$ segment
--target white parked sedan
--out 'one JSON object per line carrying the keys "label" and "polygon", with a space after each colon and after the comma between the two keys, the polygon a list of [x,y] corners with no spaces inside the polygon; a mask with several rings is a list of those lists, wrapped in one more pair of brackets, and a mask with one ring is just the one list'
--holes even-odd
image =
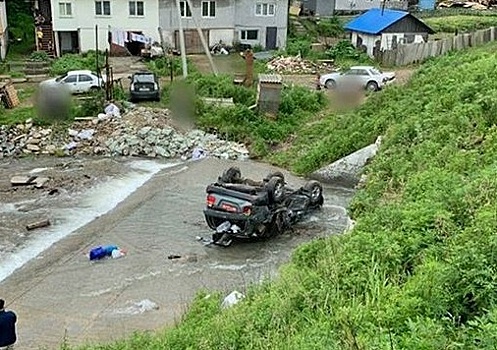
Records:
{"label": "white parked sedan", "polygon": [[98,77],[97,74],[89,70],[77,70],[73,71],[70,71],[63,75],[56,78],[49,79],[44,81],[40,83],[40,86],[62,86],[67,87],[72,94],[88,92],[102,87],[105,81],[105,77]]}
{"label": "white parked sedan", "polygon": [[369,91],[378,91],[391,81],[395,79],[395,72],[383,72],[372,66],[354,66],[347,70],[342,72],[335,72],[321,75],[319,81],[320,85],[329,89],[342,88],[364,88]]}

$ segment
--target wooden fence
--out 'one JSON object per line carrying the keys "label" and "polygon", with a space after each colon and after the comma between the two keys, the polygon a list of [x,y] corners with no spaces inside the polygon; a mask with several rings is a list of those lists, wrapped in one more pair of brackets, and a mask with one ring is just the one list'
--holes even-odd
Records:
{"label": "wooden fence", "polygon": [[434,41],[430,41],[422,43],[406,44],[400,44],[397,48],[389,50],[382,51],[375,57],[382,66],[401,66],[421,62],[431,57],[436,57],[447,53],[451,51],[461,50],[470,47],[475,47],[491,41],[496,41],[496,27],[476,31],[471,33],[461,34]]}

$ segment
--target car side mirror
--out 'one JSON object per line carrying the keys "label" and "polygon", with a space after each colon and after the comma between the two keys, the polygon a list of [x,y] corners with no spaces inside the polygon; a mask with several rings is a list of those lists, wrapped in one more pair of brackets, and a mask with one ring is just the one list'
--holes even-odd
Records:
{"label": "car side mirror", "polygon": [[131,80],[132,78],[132,76],[128,76],[128,79]]}

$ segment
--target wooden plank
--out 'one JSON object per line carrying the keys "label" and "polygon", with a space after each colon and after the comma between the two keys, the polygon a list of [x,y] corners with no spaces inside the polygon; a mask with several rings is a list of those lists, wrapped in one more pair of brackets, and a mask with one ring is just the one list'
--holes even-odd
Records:
{"label": "wooden plank", "polygon": [[31,223],[31,224],[26,225],[26,229],[29,230],[33,230],[39,228],[45,227],[50,225],[50,221],[48,219],[44,219],[46,220],[43,220]]}

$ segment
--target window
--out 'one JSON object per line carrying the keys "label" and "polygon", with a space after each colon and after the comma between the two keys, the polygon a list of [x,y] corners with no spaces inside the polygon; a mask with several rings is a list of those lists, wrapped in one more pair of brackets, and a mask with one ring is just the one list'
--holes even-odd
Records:
{"label": "window", "polygon": [[215,3],[216,5],[215,1],[202,1],[202,17],[215,17],[215,9],[216,11]]}
{"label": "window", "polygon": [[275,14],[275,4],[265,3],[257,3],[256,6],[256,10],[255,12],[256,16],[274,16]]}
{"label": "window", "polygon": [[59,4],[59,15],[62,17],[72,16],[72,3],[68,1],[60,1]]}
{"label": "window", "polygon": [[64,83],[76,83],[77,81],[77,75],[70,75],[62,81],[64,81]]}
{"label": "window", "polygon": [[95,14],[98,15],[110,16],[111,15],[110,2],[111,1],[95,1]]}
{"label": "window", "polygon": [[180,1],[180,7],[181,17],[183,18],[187,18],[192,17],[191,9],[186,1]]}
{"label": "window", "polygon": [[129,15],[132,16],[144,16],[144,2],[142,1],[129,1]]}
{"label": "window", "polygon": [[241,33],[241,40],[257,40],[258,38],[258,30],[242,30]]}
{"label": "window", "polygon": [[92,82],[93,80],[91,76],[87,75],[79,75],[78,78],[79,82]]}

